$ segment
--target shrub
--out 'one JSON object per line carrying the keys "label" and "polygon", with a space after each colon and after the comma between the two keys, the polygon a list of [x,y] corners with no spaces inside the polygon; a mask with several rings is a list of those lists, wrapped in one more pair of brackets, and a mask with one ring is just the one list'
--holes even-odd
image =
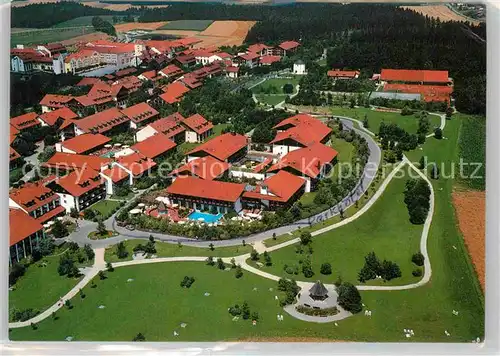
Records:
{"label": "shrub", "polygon": [[73,306],[70,300],[69,299],[65,301],[65,305],[70,311],[73,307]]}
{"label": "shrub", "polygon": [[242,277],[243,276],[243,272],[241,267],[242,266],[238,265],[235,270],[235,277],[238,279]]}
{"label": "shrub", "polygon": [[296,310],[300,313],[307,315],[314,316],[322,316],[322,317],[335,315],[339,313],[339,311],[337,307],[333,307],[321,309],[317,309],[300,305],[296,307]]}
{"label": "shrub", "polygon": [[181,282],[180,285],[181,287],[190,288],[190,286],[194,283],[195,279],[194,277],[185,276]]}
{"label": "shrub", "polygon": [[17,310],[16,308],[12,308],[10,312],[10,319],[15,322],[20,321],[22,322],[30,319],[34,317],[38,314],[38,311],[31,308],[30,308],[23,310]]}
{"label": "shrub", "polygon": [[255,311],[251,313],[251,319],[256,321],[259,320],[259,316],[258,312]]}
{"label": "shrub", "polygon": [[105,280],[107,278],[105,272],[104,274],[104,270],[103,272],[102,270],[98,272],[98,277],[99,275],[100,280]]}
{"label": "shrub", "polygon": [[250,255],[251,259],[251,260],[256,261],[260,260],[259,259],[259,253],[254,249],[253,248]]}
{"label": "shrub", "polygon": [[312,241],[312,237],[311,233],[307,231],[303,231],[300,236],[301,243],[302,245],[306,245],[310,243]]}
{"label": "shrub", "polygon": [[330,275],[332,272],[331,264],[329,263],[323,263],[320,268],[320,273],[324,275]]}
{"label": "shrub", "polygon": [[241,309],[241,314],[243,319],[246,320],[250,318],[250,309],[247,302],[245,302],[247,301],[243,302]]}
{"label": "shrub", "polygon": [[395,262],[384,260],[382,263],[381,276],[384,280],[388,281],[392,279],[401,277],[401,272],[400,268]]}
{"label": "shrub", "polygon": [[132,341],[137,342],[139,342],[146,341],[146,340],[145,336],[141,333],[138,333],[132,340]]}
{"label": "shrub", "polygon": [[436,128],[434,131],[434,137],[437,139],[441,139],[443,138],[442,131],[440,128]]}
{"label": "shrub", "polygon": [[302,271],[305,277],[307,278],[311,278],[314,274],[314,273],[312,269],[311,261],[308,258],[304,260],[302,264]]}
{"label": "shrub", "polygon": [[361,297],[356,287],[350,283],[344,282],[338,289],[338,297],[337,301],[340,306],[346,310],[352,313],[357,313],[362,310],[362,306]]}
{"label": "shrub", "polygon": [[412,271],[412,275],[415,277],[421,277],[423,274],[422,269],[418,268]]}
{"label": "shrub", "polygon": [[211,266],[215,265],[215,263],[212,256],[209,256],[206,261],[207,265]]}
{"label": "shrub", "polygon": [[24,275],[26,271],[26,266],[23,264],[18,262],[13,264],[9,272],[9,285],[14,285],[19,278]]}
{"label": "shrub", "polygon": [[94,259],[95,255],[95,254],[92,248],[89,244],[85,244],[84,247],[84,251],[86,255],[88,260],[90,260]]}
{"label": "shrub", "polygon": [[240,307],[237,303],[236,305],[231,307],[228,309],[229,313],[233,316],[237,316],[241,315],[242,312]]}
{"label": "shrub", "polygon": [[107,271],[112,272],[114,271],[114,268],[111,262],[108,262],[106,263]]}
{"label": "shrub", "polygon": [[117,246],[116,254],[119,259],[123,259],[127,257],[128,255],[128,251],[127,251],[124,243],[123,242],[119,242]]}
{"label": "shrub", "polygon": [[217,265],[219,269],[223,270],[225,269],[225,265],[222,259],[222,258],[219,257],[217,260]]}
{"label": "shrub", "polygon": [[271,256],[266,252],[268,251],[265,251],[263,255],[264,255],[265,265],[267,266],[271,266],[272,264]]}
{"label": "shrub", "polygon": [[94,211],[95,210],[90,209],[86,209],[85,211],[84,209],[84,217],[86,220],[90,220],[94,219],[96,215]]}
{"label": "shrub", "polygon": [[416,252],[418,253],[413,254],[411,260],[415,265],[419,266],[423,266],[424,264],[425,259],[424,255],[420,252]]}

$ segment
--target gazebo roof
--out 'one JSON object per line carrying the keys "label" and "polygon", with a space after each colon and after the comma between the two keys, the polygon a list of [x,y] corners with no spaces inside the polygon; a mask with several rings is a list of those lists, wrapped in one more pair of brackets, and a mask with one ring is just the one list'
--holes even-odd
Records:
{"label": "gazebo roof", "polygon": [[310,295],[314,297],[323,297],[327,296],[328,292],[328,291],[321,281],[318,280],[311,288],[309,291]]}

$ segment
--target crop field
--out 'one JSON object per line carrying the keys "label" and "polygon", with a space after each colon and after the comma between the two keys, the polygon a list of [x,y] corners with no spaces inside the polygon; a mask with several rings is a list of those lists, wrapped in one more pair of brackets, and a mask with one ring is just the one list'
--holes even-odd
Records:
{"label": "crop field", "polygon": [[463,125],[460,134],[459,144],[460,152],[460,156],[467,165],[464,166],[464,176],[460,178],[460,183],[463,184],[472,189],[483,190],[485,189],[485,179],[486,171],[485,166],[486,152],[485,148],[486,140],[486,121],[484,117],[468,117],[463,118]]}
{"label": "crop field", "polygon": [[183,30],[202,31],[208,28],[213,22],[212,20],[180,20],[176,21],[170,21],[159,29],[166,30]]}
{"label": "crop field", "polygon": [[[78,27],[80,27],[87,26],[92,27],[92,18],[95,16],[84,16],[76,18],[70,20],[59,23],[51,27],[54,28]],[[113,17],[118,17],[119,20],[122,17],[118,16],[99,16],[100,18],[113,24]]]}
{"label": "crop field", "polygon": [[476,20],[471,20],[455,12],[450,9],[445,5],[422,5],[420,6],[402,6],[402,8],[412,10],[421,14],[427,16],[440,19],[442,21],[461,21],[463,22],[468,21],[474,24],[479,24],[480,22]]}
{"label": "crop field", "polygon": [[161,21],[163,22],[151,22],[147,23],[135,22],[131,22],[118,24],[114,26],[117,32],[125,32],[133,30],[155,30],[163,26],[168,23],[165,21]]}
{"label": "crop field", "polygon": [[15,32],[11,34],[11,46],[15,46],[17,44],[29,45],[32,44],[40,43],[59,42],[72,39],[78,36],[88,35],[96,32],[92,27],[74,27],[76,28],[62,29],[58,28],[56,29],[52,28],[44,29],[36,29],[27,31],[23,31]]}

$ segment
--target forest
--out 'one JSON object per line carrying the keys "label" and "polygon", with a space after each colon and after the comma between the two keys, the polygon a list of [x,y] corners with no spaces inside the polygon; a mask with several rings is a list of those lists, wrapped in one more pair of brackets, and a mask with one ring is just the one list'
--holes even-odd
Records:
{"label": "forest", "polygon": [[98,8],[83,5],[79,3],[63,1],[56,4],[50,3],[41,3],[18,7],[13,7],[11,10],[11,28],[48,28],[65,21],[84,16],[115,15],[123,14],[125,13]]}

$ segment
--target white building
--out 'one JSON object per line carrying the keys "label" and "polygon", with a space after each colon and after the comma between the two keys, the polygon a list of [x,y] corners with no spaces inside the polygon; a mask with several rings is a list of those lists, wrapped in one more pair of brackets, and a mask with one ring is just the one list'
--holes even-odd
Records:
{"label": "white building", "polygon": [[295,62],[293,66],[293,74],[299,75],[303,75],[307,74],[307,73],[304,61],[298,60],[300,61]]}

